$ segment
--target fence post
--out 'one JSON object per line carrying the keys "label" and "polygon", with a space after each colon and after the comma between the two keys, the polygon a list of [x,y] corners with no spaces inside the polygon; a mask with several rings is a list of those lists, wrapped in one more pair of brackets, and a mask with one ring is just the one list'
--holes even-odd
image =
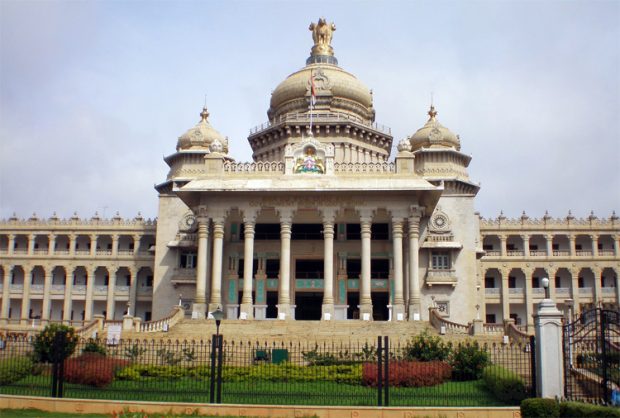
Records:
{"label": "fence post", "polygon": [[531,384],[531,389],[530,393],[531,397],[536,397],[537,391],[536,355],[536,337],[532,335],[529,337],[530,351],[530,362]]}
{"label": "fence post", "polygon": [[212,335],[211,342],[211,356],[210,379],[210,393],[209,402],[214,404],[215,398],[216,371],[216,361],[217,343],[217,339],[218,339],[216,335]]}
{"label": "fence post", "polygon": [[377,362],[377,388],[378,402],[378,406],[382,406],[382,376],[383,372],[382,361],[382,337],[378,335]]}
{"label": "fence post", "polygon": [[610,399],[609,392],[609,380],[608,367],[607,348],[606,333],[608,325],[607,322],[606,311],[602,309],[600,311],[600,330],[596,330],[600,335],[600,348],[601,360],[600,360],[602,372],[602,380],[601,384],[603,393],[603,400],[605,404],[609,404]]}
{"label": "fence post", "polygon": [[223,335],[219,335],[217,343],[218,348],[217,371],[217,392],[216,403],[220,404],[222,395],[222,373],[223,351]]}
{"label": "fence post", "polygon": [[563,329],[562,321],[563,315],[557,308],[555,303],[550,299],[543,299],[538,306],[538,311],[534,314],[536,345],[535,343],[536,369],[536,380],[537,396],[545,398],[562,398],[564,394],[563,363],[563,358],[564,354],[562,345]]}
{"label": "fence post", "polygon": [[385,335],[384,340],[384,351],[385,355],[384,360],[384,406],[389,406],[389,389],[390,385],[389,376],[389,337]]}

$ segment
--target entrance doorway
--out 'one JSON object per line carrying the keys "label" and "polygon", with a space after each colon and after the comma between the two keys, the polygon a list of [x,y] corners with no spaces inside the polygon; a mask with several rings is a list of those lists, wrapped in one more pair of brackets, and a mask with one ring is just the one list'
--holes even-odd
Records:
{"label": "entrance doorway", "polygon": [[359,301],[359,292],[347,292],[347,302],[348,306],[347,311],[347,319],[359,319],[360,315],[359,314],[359,307],[358,309]]}
{"label": "entrance doorway", "polygon": [[274,291],[268,291],[266,297],[267,306],[266,313],[266,318],[269,319],[273,319],[277,318],[277,313],[278,296],[278,292]]}
{"label": "entrance doorway", "polygon": [[296,292],[295,299],[296,306],[295,313],[295,320],[320,320],[322,308],[323,294],[319,292]]}
{"label": "entrance doorway", "polygon": [[372,292],[371,297],[373,308],[373,320],[378,321],[387,321],[389,317],[389,310],[387,306],[389,303],[389,292]]}

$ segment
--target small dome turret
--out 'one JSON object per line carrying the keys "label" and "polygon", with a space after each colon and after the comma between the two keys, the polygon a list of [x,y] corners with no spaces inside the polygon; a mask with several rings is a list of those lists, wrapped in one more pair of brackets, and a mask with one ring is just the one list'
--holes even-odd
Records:
{"label": "small dome turret", "polygon": [[460,151],[460,138],[447,128],[440,124],[436,119],[437,112],[432,104],[428,113],[429,118],[425,125],[414,133],[410,138],[411,145],[414,151],[421,148],[455,147],[454,148]]}
{"label": "small dome turret", "polygon": [[214,129],[208,121],[209,113],[205,106],[200,114],[201,118],[200,122],[195,126],[179,137],[177,145],[177,151],[184,150],[192,150],[209,149],[213,142],[217,141],[221,144],[224,153],[228,153],[228,139]]}

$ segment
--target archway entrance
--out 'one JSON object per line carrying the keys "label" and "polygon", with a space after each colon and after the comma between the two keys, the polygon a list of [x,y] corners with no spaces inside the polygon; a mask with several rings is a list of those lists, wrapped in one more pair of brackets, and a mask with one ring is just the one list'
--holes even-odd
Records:
{"label": "archway entrance", "polygon": [[295,313],[295,320],[320,320],[321,318],[322,303],[323,299],[323,294],[319,292],[296,292],[295,299],[296,306]]}
{"label": "archway entrance", "polygon": [[371,296],[373,308],[373,320],[378,321],[387,321],[389,317],[389,310],[387,305],[389,304],[389,292],[372,292]]}

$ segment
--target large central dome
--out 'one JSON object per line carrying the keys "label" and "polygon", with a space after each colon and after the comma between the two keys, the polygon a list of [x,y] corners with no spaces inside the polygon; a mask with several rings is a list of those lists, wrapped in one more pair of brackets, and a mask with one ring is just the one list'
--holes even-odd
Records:
{"label": "large central dome", "polygon": [[283,161],[286,146],[297,143],[305,137],[312,136],[315,140],[334,147],[335,162],[354,163],[366,163],[385,162],[389,157],[392,141],[390,130],[374,123],[375,119],[372,92],[353,75],[339,67],[331,44],[332,34],[336,29],[335,25],[322,18],[318,22],[310,24],[314,44],[304,67],[290,75],[276,87],[272,94],[268,113],[268,122],[252,130],[248,138],[255,161]]}
{"label": "large central dome", "polygon": [[311,87],[314,82],[316,98],[315,112],[322,112],[341,113],[363,123],[369,123],[374,122],[375,113],[373,108],[371,91],[352,74],[339,67],[331,45],[331,34],[335,29],[335,25],[326,23],[324,19],[319,19],[319,23],[310,25],[315,43],[304,68],[290,75],[276,87],[272,94],[268,116],[271,121],[289,113],[308,113],[311,96]]}

